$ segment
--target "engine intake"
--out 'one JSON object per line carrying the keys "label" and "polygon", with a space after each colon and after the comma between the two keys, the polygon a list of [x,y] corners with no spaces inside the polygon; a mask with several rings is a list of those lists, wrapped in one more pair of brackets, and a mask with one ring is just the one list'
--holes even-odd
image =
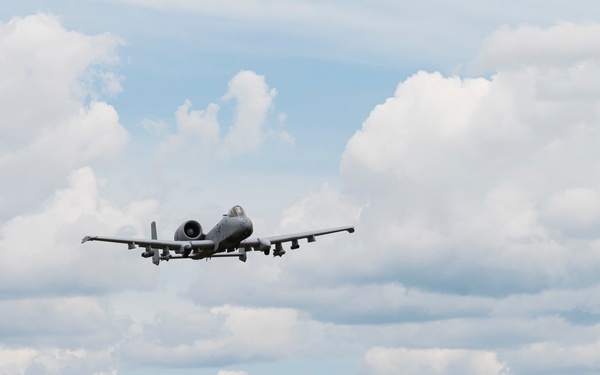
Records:
{"label": "engine intake", "polygon": [[200,223],[194,220],[190,220],[183,223],[175,232],[174,236],[174,240],[179,241],[183,241],[200,240],[204,238],[204,235]]}

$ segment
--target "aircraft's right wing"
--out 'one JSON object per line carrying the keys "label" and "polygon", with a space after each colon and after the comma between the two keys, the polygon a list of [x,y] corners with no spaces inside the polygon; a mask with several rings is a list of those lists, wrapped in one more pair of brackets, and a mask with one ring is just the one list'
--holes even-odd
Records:
{"label": "aircraft's right wing", "polygon": [[291,249],[295,249],[299,248],[298,240],[305,239],[309,242],[315,242],[317,236],[325,235],[333,233],[346,231],[352,234],[355,230],[353,226],[343,226],[334,228],[290,234],[275,236],[250,239],[246,239],[240,243],[240,248],[254,248],[255,250],[266,251],[270,250],[271,245],[275,245],[275,255],[281,255],[285,252],[282,247],[282,243],[291,242]]}

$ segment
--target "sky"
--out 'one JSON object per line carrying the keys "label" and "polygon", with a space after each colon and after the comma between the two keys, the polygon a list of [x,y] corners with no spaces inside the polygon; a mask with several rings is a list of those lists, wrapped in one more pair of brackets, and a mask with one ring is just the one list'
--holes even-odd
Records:
{"label": "sky", "polygon": [[[188,375],[327,374],[386,375],[587,375],[600,373],[600,61],[600,3],[589,1],[393,1],[227,0],[218,2],[137,0],[35,1],[0,0],[0,369],[0,374]],[[123,245],[80,241],[86,235],[150,237],[150,221],[157,220],[159,238],[171,238],[181,223],[194,218],[208,231],[232,205],[242,205],[253,221],[256,237],[354,224],[357,232],[329,235],[277,258],[256,252],[245,263],[232,259],[168,262],[157,267]]]}

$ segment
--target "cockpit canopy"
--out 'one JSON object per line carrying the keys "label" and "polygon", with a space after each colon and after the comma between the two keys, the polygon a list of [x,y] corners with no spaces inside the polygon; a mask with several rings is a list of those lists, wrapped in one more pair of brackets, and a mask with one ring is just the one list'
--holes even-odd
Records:
{"label": "cockpit canopy", "polygon": [[228,216],[231,217],[246,217],[245,211],[244,210],[241,206],[237,205],[235,206],[233,206],[229,211]]}

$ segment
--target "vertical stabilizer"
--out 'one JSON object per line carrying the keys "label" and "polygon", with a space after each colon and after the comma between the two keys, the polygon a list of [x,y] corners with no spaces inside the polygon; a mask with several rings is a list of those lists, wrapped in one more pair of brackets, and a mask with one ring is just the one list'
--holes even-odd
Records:
{"label": "vertical stabilizer", "polygon": [[[159,249],[153,249],[153,254],[152,261],[157,267],[160,263],[160,258]],[[151,224],[151,237],[153,240],[157,240],[157,236],[156,223],[154,220]]]}
{"label": "vertical stabilizer", "polygon": [[156,223],[154,220],[151,224],[151,238],[155,240],[157,239],[157,234]]}

